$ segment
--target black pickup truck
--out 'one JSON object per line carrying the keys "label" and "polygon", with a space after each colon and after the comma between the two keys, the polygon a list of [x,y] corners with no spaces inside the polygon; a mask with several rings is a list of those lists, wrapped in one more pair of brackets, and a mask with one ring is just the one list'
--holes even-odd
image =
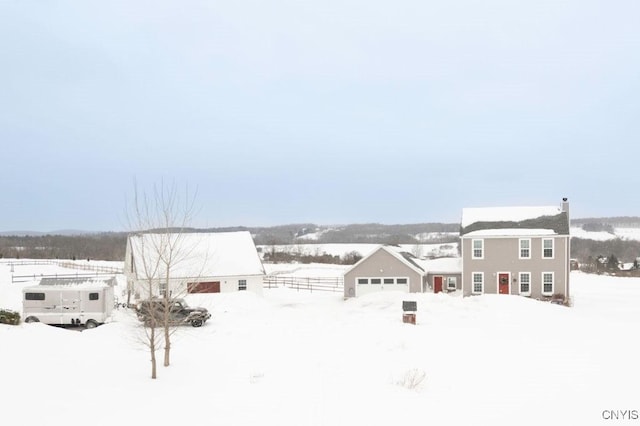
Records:
{"label": "black pickup truck", "polygon": [[[158,326],[162,325],[165,313],[169,315],[169,321],[171,325],[191,324],[194,327],[201,327],[211,316],[207,309],[199,307],[190,307],[184,299],[169,299],[168,301],[163,298],[154,298],[147,300],[143,300],[136,305],[136,311],[139,320],[144,322],[145,326]],[[169,304],[168,310],[165,308],[167,301]]]}

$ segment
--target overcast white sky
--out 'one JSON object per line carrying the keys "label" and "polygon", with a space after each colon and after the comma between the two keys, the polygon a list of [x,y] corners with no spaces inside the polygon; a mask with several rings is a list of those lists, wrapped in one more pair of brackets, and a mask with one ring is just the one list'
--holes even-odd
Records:
{"label": "overcast white sky", "polygon": [[0,119],[1,163],[0,230],[124,230],[125,200],[132,195],[134,177],[143,190],[163,178],[199,188],[197,226],[262,225],[308,222],[324,224],[375,222],[388,223],[458,222],[463,207],[557,204],[563,196],[570,198],[573,217],[640,215],[638,160],[640,115],[640,1],[536,0],[379,1],[375,0],[271,1],[62,0],[56,1],[0,0]]}

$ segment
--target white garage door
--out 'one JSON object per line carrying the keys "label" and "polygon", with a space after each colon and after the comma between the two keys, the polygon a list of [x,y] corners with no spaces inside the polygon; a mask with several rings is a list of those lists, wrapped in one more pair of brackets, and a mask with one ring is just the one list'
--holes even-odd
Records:
{"label": "white garage door", "polygon": [[394,291],[409,292],[409,278],[405,277],[360,277],[356,279],[356,295],[359,296],[382,291]]}

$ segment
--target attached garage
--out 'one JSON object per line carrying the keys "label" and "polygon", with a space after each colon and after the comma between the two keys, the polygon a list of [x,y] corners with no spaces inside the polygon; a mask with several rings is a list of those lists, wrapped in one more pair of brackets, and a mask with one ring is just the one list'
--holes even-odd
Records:
{"label": "attached garage", "polygon": [[405,252],[399,246],[381,246],[347,271],[344,276],[344,297],[353,297],[383,291],[422,292],[422,278],[425,271],[412,260],[413,256]]}

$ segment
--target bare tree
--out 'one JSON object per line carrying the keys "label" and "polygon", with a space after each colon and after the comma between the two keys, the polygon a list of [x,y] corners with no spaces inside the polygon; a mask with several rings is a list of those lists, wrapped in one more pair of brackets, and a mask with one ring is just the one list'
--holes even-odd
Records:
{"label": "bare tree", "polygon": [[[192,249],[185,244],[185,233],[195,214],[195,197],[186,186],[183,194],[174,183],[168,185],[161,181],[159,185],[154,185],[151,195],[140,191],[134,182],[133,206],[126,210],[130,228],[136,231],[130,238],[131,256],[138,260],[131,263],[142,270],[135,271],[144,283],[144,291],[151,314],[147,316],[145,331],[146,337],[145,342],[150,350],[153,380],[157,377],[156,354],[160,340],[155,328],[162,327],[163,331],[162,340],[164,344],[164,366],[170,366],[171,337],[174,330],[174,325],[171,320],[171,309],[174,286],[172,282],[174,269],[189,257]],[[163,313],[159,319],[154,313],[159,311]]]}

